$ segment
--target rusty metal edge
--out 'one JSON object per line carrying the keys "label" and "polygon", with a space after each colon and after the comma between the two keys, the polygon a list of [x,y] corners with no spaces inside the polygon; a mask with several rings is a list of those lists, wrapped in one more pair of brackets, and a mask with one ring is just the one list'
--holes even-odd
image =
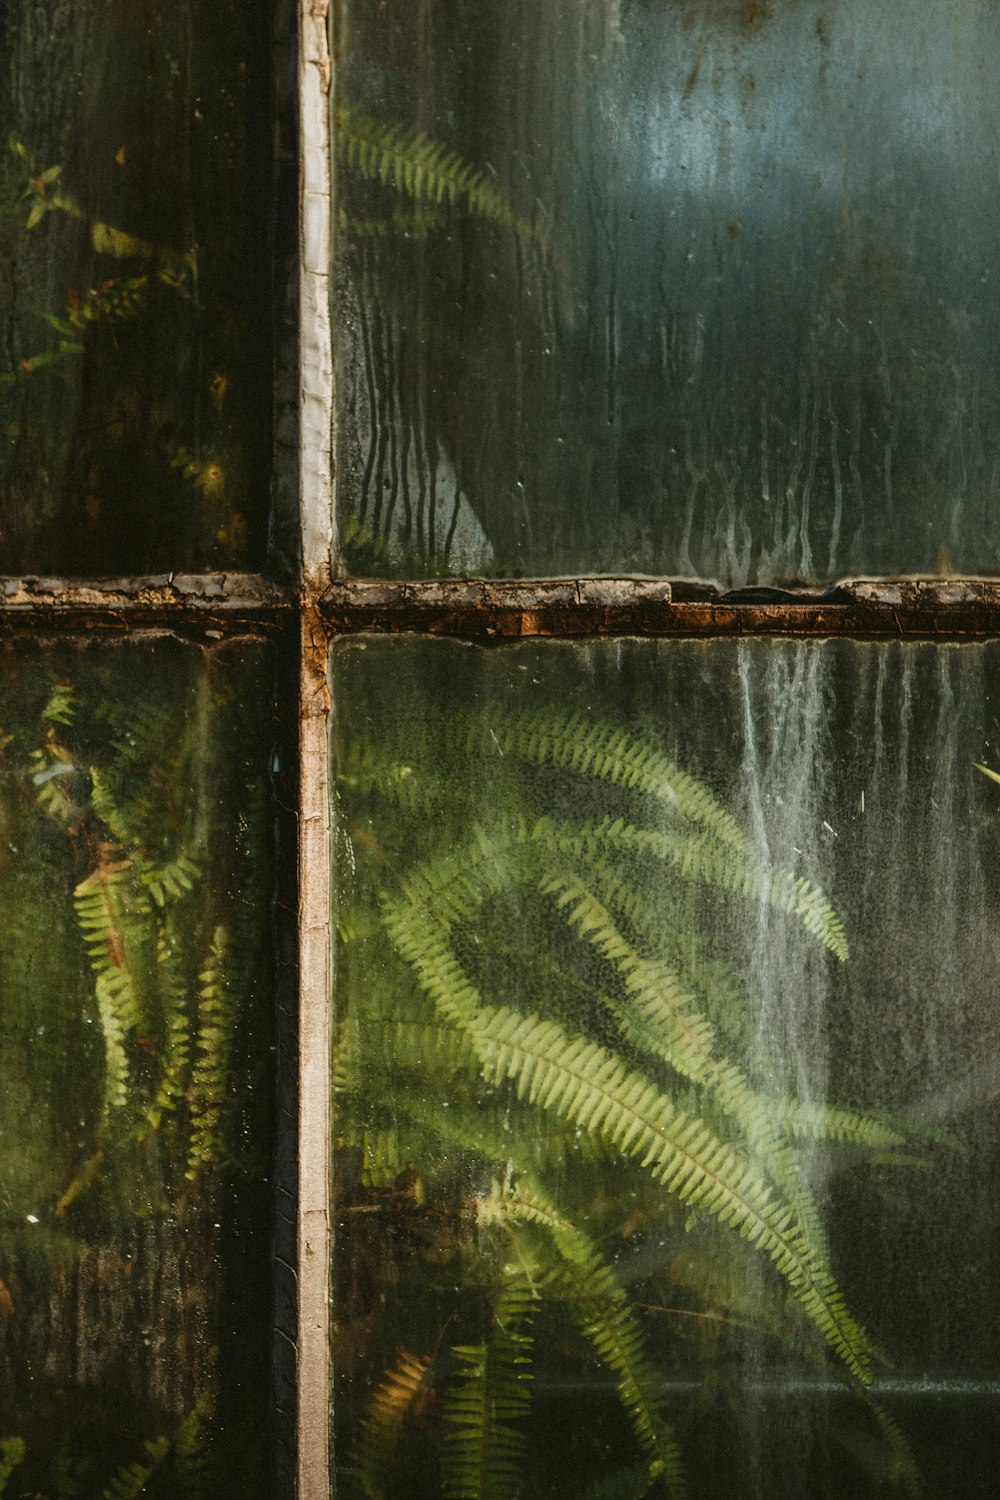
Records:
{"label": "rusty metal edge", "polygon": [[204,634],[231,634],[235,628],[277,629],[287,623],[298,610],[295,594],[279,583],[257,574],[229,573],[147,575],[128,579],[73,580],[37,577],[0,577],[0,632],[21,629],[36,631],[54,625],[62,629],[101,631],[158,626],[176,627]]}
{"label": "rusty metal edge", "polygon": [[682,636],[755,636],[957,639],[1000,636],[1000,579],[854,580],[823,591],[754,589],[725,592],[683,581],[624,579],[587,579],[549,582],[466,580],[399,583],[365,580],[338,582],[324,592],[319,606],[331,633],[437,634],[487,642],[511,639],[599,635]]}
{"label": "rusty metal edge", "polygon": [[689,636],[768,635],[951,639],[1000,637],[1000,579],[857,579],[817,592],[757,588],[725,592],[689,581],[622,578],[523,580],[340,581],[306,599],[284,584],[255,573],[154,574],[130,579],[67,580],[41,577],[0,578],[0,631],[53,628],[100,631],[159,626],[204,634],[230,634],[237,629],[279,630],[314,605],[329,633],[432,633],[485,641],[516,638],[603,635]]}

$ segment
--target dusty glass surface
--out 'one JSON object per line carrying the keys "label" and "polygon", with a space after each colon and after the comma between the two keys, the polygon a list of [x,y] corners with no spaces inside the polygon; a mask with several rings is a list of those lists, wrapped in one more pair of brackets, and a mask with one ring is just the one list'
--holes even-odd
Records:
{"label": "dusty glass surface", "polygon": [[272,1012],[270,949],[271,825],[267,784],[269,661],[262,646],[239,641],[209,650],[149,639],[118,646],[17,646],[0,653],[0,931],[0,1476],[10,1497],[154,1496],[182,1500],[270,1495],[269,1347],[270,1343]]}
{"label": "dusty glass surface", "polygon": [[369,637],[334,648],[337,972],[334,1410],[338,1496],[603,1497],[687,1492],[694,1500],[991,1496],[1000,1427],[998,1024],[995,1000],[1000,973],[1000,789],[974,763],[1000,770],[1000,647],[772,642],[529,644],[487,650],[444,642],[379,642]]}
{"label": "dusty glass surface", "polygon": [[995,251],[1000,225],[995,147],[1000,123],[1000,13],[990,0],[615,0],[593,5],[531,0],[392,0],[377,6],[340,0],[337,61],[337,250],[341,496],[345,566],[356,573],[644,571],[715,578],[727,585],[828,580],[853,572],[997,571],[1000,566],[998,303]]}
{"label": "dusty glass surface", "polygon": [[0,11],[0,572],[98,575],[255,564],[264,556],[270,464],[271,359],[268,209],[270,166],[268,7],[260,0],[178,0],[167,7],[150,0],[6,0]]}

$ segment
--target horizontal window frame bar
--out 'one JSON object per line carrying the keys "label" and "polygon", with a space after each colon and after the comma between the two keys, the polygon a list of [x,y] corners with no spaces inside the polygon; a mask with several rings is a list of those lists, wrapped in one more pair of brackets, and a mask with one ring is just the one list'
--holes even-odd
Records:
{"label": "horizontal window frame bar", "polygon": [[557,580],[436,580],[424,582],[341,580],[326,590],[319,602],[321,616],[332,636],[362,633],[436,634],[489,643],[511,639],[598,636],[698,637],[759,636],[948,639],[984,639],[1000,635],[1000,579],[856,579],[821,591],[756,588],[726,591],[688,580],[592,578]]}
{"label": "horizontal window frame bar", "polygon": [[822,590],[753,588],[724,591],[700,581],[617,577],[540,580],[439,579],[426,581],[343,579],[323,588],[299,588],[259,573],[207,572],[146,575],[129,578],[73,580],[27,576],[0,578],[0,633],[62,631],[112,632],[156,626],[183,630],[211,638],[248,630],[277,633],[315,609],[317,622],[330,638],[358,634],[436,634],[485,643],[514,639],[604,636],[686,637],[767,636],[958,640],[1000,637],[1000,578],[858,578]]}
{"label": "horizontal window frame bar", "polygon": [[0,577],[0,634],[18,632],[118,631],[158,626],[183,629],[207,636],[227,636],[247,630],[276,632],[297,615],[297,594],[281,583],[256,573],[208,572],[200,574],[174,573],[107,579],[68,580],[44,577]]}

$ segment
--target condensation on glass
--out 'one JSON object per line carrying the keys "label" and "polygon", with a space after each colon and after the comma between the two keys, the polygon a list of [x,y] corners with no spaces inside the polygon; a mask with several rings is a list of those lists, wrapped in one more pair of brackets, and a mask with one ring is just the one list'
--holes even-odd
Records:
{"label": "condensation on glass", "polygon": [[270,1495],[269,1331],[271,1235],[272,996],[269,923],[271,823],[265,752],[271,682],[265,647],[240,641],[204,651],[163,638],[115,645],[20,645],[0,655],[0,931],[0,1160],[0,1473],[9,1497],[139,1494],[190,1500]]}
{"label": "condensation on glass", "polygon": [[270,277],[267,226],[270,171],[268,8],[261,0],[183,0],[165,7],[150,0],[76,0],[39,6],[32,0],[5,0],[0,17],[0,573],[108,574],[257,565],[266,543],[271,397]]}
{"label": "condensation on glass", "polygon": [[337,1496],[634,1496],[685,1491],[695,1500],[987,1496],[996,1482],[1000,1409],[997,1244],[1000,932],[1000,789],[975,763],[1000,771],[1000,647],[772,642],[525,644],[492,651],[444,642],[359,640],[334,647],[337,896],[334,1417]]}
{"label": "condensation on glass", "polygon": [[858,572],[986,572],[1000,569],[998,301],[995,248],[1000,230],[996,145],[1000,124],[1000,16],[990,0],[627,0],[591,5],[513,0],[352,3],[338,4],[336,246],[343,562],[355,574],[646,572],[714,578],[725,584],[816,582]]}

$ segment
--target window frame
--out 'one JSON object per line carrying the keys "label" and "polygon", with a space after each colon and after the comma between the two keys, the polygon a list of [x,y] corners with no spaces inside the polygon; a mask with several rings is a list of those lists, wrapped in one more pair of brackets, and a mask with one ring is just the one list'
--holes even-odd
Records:
{"label": "window frame", "polygon": [[713,639],[750,636],[966,642],[1000,638],[1000,578],[857,578],[823,590],[719,590],[687,580],[593,577],[509,581],[460,578],[413,582],[346,578],[338,568],[335,510],[337,473],[331,255],[334,200],[331,153],[335,91],[329,0],[274,0],[275,96],[276,316],[288,325],[289,337],[276,339],[274,495],[268,568],[262,574],[224,572],[103,580],[0,578],[0,634],[70,639],[73,635],[173,631],[205,641],[249,631],[278,641],[278,714],[296,714],[295,798],[287,859],[290,909],[284,947],[294,951],[295,1014],[278,1023],[278,1099],[295,1117],[279,1147],[294,1155],[294,1182],[278,1183],[295,1198],[294,1213],[278,1231],[272,1283],[276,1308],[275,1401],[279,1444],[295,1450],[286,1466],[279,1458],[279,1487],[293,1489],[298,1500],[330,1500],[332,1478],[329,1427],[331,1348],[331,1227],[332,858],[329,747],[331,703],[327,660],[335,638],[363,634],[436,634],[494,646],[510,640],[625,637]]}

